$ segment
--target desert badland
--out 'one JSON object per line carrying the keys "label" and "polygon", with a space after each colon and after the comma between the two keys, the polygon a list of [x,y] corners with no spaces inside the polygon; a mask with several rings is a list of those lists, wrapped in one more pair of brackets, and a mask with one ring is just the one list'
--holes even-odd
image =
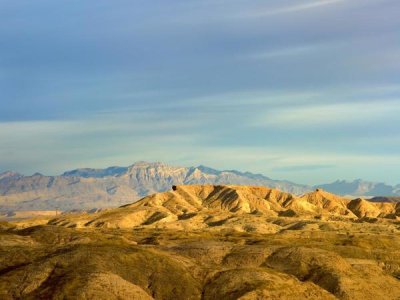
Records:
{"label": "desert badland", "polygon": [[400,300],[400,0],[113,0],[0,0],[0,300],[311,300],[328,299],[351,300]]}
{"label": "desert badland", "polygon": [[0,299],[400,299],[400,203],[373,203],[363,199],[350,200],[319,189],[300,196],[265,187],[222,185],[178,185],[165,192],[148,196],[135,203],[94,213],[69,213],[56,216],[40,217],[1,224],[0,242]]}

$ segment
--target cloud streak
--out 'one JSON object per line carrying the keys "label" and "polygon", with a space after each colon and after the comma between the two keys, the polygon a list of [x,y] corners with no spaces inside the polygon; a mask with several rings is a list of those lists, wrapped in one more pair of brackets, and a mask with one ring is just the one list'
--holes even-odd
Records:
{"label": "cloud streak", "polygon": [[346,0],[322,0],[320,1],[306,2],[299,4],[294,4],[286,6],[275,8],[269,9],[265,9],[265,11],[257,12],[247,16],[248,17],[263,17],[282,14],[294,13],[311,10],[325,7],[330,6],[336,5],[347,2]]}
{"label": "cloud streak", "polygon": [[342,127],[357,124],[365,124],[369,122],[384,122],[390,120],[396,120],[400,112],[400,103],[399,99],[393,99],[389,100],[377,100],[366,102],[358,102],[324,104],[318,104],[303,106],[294,106],[270,111],[265,113],[266,114],[254,122],[254,126],[277,126],[294,127],[296,128],[314,126],[325,127],[338,126]]}

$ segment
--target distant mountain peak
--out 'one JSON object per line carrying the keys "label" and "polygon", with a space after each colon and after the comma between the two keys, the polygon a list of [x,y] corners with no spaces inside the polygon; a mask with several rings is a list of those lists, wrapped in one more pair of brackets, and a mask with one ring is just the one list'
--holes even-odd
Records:
{"label": "distant mountain peak", "polygon": [[158,167],[169,166],[168,164],[161,162],[158,161],[154,162],[143,161],[139,161],[134,163],[129,167]]}
{"label": "distant mountain peak", "polygon": [[20,177],[24,176],[16,172],[12,171],[6,171],[1,173],[0,174],[0,180],[3,179],[8,178],[12,178]]}
{"label": "distant mountain peak", "polygon": [[352,181],[346,180],[337,180],[331,183],[319,185],[314,187],[324,188],[327,191],[337,194],[343,195],[360,196],[394,196],[399,194],[399,191],[397,187],[394,187],[381,182],[375,182],[367,181],[360,179],[356,179]]}
{"label": "distant mountain peak", "polygon": [[36,172],[31,176],[33,177],[37,177],[44,176],[44,175],[38,172]]}
{"label": "distant mountain peak", "polygon": [[98,178],[110,176],[118,176],[126,172],[128,169],[127,167],[123,167],[113,166],[103,169],[85,168],[81,168],[69,171],[63,173],[62,176],[67,177],[74,177],[72,176],[78,177],[91,178],[89,177]]}
{"label": "distant mountain peak", "polygon": [[215,175],[218,175],[222,172],[220,171],[203,165],[199,165],[198,167],[195,167],[202,172]]}

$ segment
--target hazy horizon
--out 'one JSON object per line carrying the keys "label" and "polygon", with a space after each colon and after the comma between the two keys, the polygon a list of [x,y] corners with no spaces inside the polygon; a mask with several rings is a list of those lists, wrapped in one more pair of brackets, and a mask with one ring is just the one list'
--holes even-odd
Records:
{"label": "hazy horizon", "polygon": [[[183,165],[175,164],[175,165],[159,161],[152,161],[154,162],[146,161],[137,161],[127,165],[115,165],[99,167],[94,168],[87,166],[64,170],[58,173],[53,173],[49,174],[37,171],[30,173],[24,173],[13,170],[0,170],[0,174],[11,172],[15,172],[21,175],[26,176],[32,176],[38,174],[45,176],[61,176],[65,173],[81,169],[89,169],[104,170],[108,168],[128,168],[135,164],[142,163],[155,164],[159,163],[174,167],[181,167],[186,168],[195,167],[193,168],[200,167],[209,168],[218,171],[222,172],[226,172],[237,171],[243,173],[249,172],[255,175],[260,175],[264,176],[273,180],[279,180],[291,182],[295,184],[306,185],[311,186],[317,186],[323,184],[327,184],[342,181],[350,183],[361,180],[362,181],[368,181],[363,178],[358,178],[346,179],[338,178],[334,180],[327,182],[312,182],[308,183],[291,181],[284,178],[272,178],[266,174],[251,172],[249,170],[235,169],[217,169],[207,165],[202,164],[196,165]],[[376,183],[382,183],[387,184],[398,185],[399,183],[394,182],[392,183],[381,181],[376,181]]]}
{"label": "hazy horizon", "polygon": [[259,173],[274,179],[284,179],[303,184],[317,184],[343,179],[352,180],[358,178],[392,184],[400,184],[400,117],[400,58],[399,19],[400,2],[391,0],[243,1],[169,1],[167,5],[161,1],[29,1],[0,1],[0,37],[3,42],[0,53],[0,171],[12,170],[25,174],[40,173],[54,175],[80,167],[103,168],[116,165],[126,166],[138,161],[159,161],[174,165],[191,166],[204,165],[221,170],[237,170]]}

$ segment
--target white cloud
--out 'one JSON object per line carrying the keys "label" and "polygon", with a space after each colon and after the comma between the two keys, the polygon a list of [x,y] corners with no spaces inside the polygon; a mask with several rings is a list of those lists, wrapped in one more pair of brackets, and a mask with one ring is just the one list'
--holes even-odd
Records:
{"label": "white cloud", "polygon": [[347,1],[345,0],[324,0],[320,1],[316,1],[307,3],[292,5],[293,6],[284,7],[280,9],[277,9],[275,12],[279,13],[294,12],[305,10],[307,10],[317,8],[324,6],[340,3]]}
{"label": "white cloud", "polygon": [[310,53],[312,53],[318,49],[319,48],[311,45],[307,45],[305,46],[297,46],[279,49],[276,49],[263,52],[247,55],[243,56],[250,59],[265,59],[281,57],[293,56],[302,55]]}
{"label": "white cloud", "polygon": [[364,102],[339,103],[299,106],[289,106],[265,111],[256,118],[252,123],[253,126],[272,126],[290,128],[298,128],[314,126],[330,126],[339,125],[341,126],[359,123],[374,122],[378,120],[386,120],[392,118],[397,118],[400,113],[400,99],[385,100],[379,100]]}
{"label": "white cloud", "polygon": [[286,6],[261,10],[256,11],[258,12],[253,12],[249,14],[245,14],[245,13],[240,16],[245,17],[262,17],[282,14],[293,13],[315,9],[327,6],[330,6],[342,3],[347,2],[346,0],[322,0],[320,1],[309,2],[298,4],[298,3]]}

